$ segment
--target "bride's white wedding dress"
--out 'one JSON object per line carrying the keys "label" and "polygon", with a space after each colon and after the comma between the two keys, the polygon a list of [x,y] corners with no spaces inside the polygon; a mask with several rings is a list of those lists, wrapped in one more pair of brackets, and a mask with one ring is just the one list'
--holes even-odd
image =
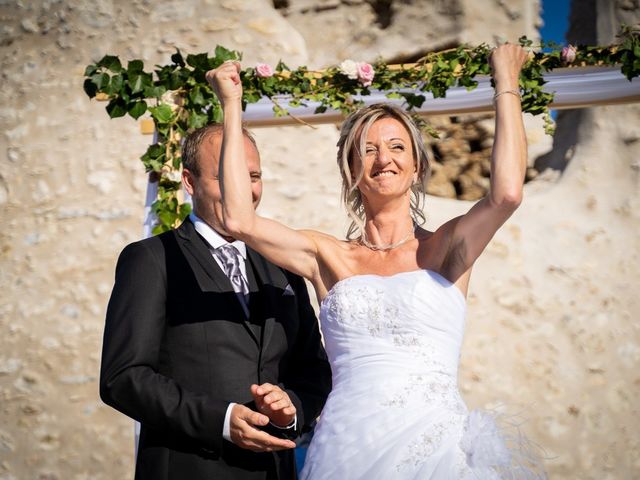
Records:
{"label": "bride's white wedding dress", "polygon": [[478,412],[469,413],[458,391],[457,378],[460,349],[463,338],[466,303],[461,291],[445,278],[430,270],[417,270],[389,276],[358,275],[340,281],[329,291],[320,307],[320,320],[326,348],[333,372],[333,389],[326,403],[307,454],[301,478],[305,480],[332,479],[466,479],[545,478],[523,466],[506,445],[490,415]]}

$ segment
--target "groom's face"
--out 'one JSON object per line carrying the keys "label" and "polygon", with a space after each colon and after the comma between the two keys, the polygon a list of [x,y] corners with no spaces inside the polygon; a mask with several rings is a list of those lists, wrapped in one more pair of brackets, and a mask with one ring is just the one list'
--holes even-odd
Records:
{"label": "groom's face", "polygon": [[[195,214],[203,220],[219,233],[224,236],[229,237],[228,233],[224,230],[222,211],[222,197],[218,173],[222,139],[221,134],[213,134],[205,138],[200,146],[198,162],[200,171],[197,177],[191,172],[184,172],[187,177],[185,184],[187,190],[192,197]],[[251,191],[254,208],[258,206],[262,193],[262,185],[260,163],[260,158],[257,150],[253,143],[245,135],[244,140],[245,159],[251,178]]]}

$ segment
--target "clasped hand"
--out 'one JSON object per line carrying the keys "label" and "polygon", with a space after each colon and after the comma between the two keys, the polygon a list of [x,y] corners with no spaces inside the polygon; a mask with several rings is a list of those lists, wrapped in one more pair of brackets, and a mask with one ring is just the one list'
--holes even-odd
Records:
{"label": "clasped hand", "polygon": [[230,419],[230,433],[232,442],[240,447],[256,452],[267,452],[295,448],[295,443],[290,440],[278,438],[260,429],[271,422],[275,425],[281,427],[287,427],[294,421],[296,414],[296,409],[286,392],[276,385],[267,383],[260,385],[251,385],[251,391],[258,411],[254,411],[243,405],[237,404],[233,406]]}

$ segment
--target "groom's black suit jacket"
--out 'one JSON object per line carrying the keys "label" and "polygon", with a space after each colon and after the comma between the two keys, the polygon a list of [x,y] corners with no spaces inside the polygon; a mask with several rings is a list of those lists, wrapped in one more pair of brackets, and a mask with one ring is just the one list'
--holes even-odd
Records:
{"label": "groom's black suit jacket", "polygon": [[116,269],[115,283],[107,311],[101,368],[100,393],[104,402],[142,423],[135,479],[174,480],[255,479],[294,478],[294,452],[252,453],[222,439],[224,417],[230,401],[252,406],[251,384],[274,383],[286,390],[297,409],[298,431],[308,426],[320,412],[331,386],[330,371],[303,279],[277,267],[249,248],[246,262],[250,296],[249,304],[250,314],[247,318],[229,280],[212,257],[207,245],[188,219],[178,229],[128,245],[121,254]]}

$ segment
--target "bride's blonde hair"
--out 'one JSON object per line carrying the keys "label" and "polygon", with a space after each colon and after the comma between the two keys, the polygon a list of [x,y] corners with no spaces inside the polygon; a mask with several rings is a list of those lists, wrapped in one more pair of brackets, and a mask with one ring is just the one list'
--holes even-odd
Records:
{"label": "bride's blonde hair", "polygon": [[366,151],[366,138],[370,127],[378,120],[385,118],[392,118],[400,122],[407,130],[411,138],[413,158],[416,166],[417,180],[411,187],[411,216],[415,224],[422,225],[426,219],[422,210],[426,188],[426,184],[430,175],[430,161],[420,130],[411,117],[402,109],[391,104],[377,103],[361,109],[351,114],[342,125],[338,144],[337,162],[342,178],[342,192],[341,196],[349,217],[352,221],[347,232],[347,239],[364,238],[365,212],[361,194],[357,186],[365,173],[362,168],[357,172],[353,172],[353,160],[354,156]]}

